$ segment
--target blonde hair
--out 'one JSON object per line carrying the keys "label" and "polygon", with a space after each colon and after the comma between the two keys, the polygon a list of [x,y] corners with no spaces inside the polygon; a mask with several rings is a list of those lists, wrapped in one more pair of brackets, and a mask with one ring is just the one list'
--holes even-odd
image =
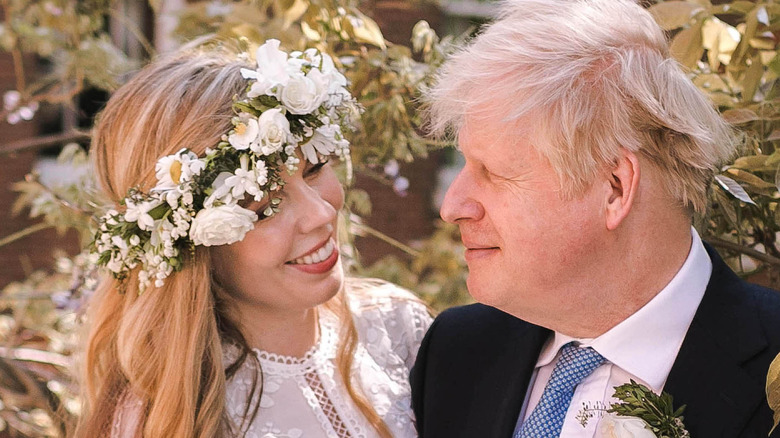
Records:
{"label": "blonde hair", "polygon": [[570,198],[584,192],[599,170],[615,163],[622,147],[643,156],[662,173],[661,180],[669,194],[685,206],[704,212],[707,204],[707,190],[715,166],[733,156],[736,141],[730,128],[672,58],[663,33],[648,12],[631,0],[506,0],[501,5],[497,19],[446,63],[440,71],[434,87],[427,94],[430,131],[439,136],[460,130],[466,118],[489,118],[506,123],[509,130],[531,127],[530,142],[551,164],[558,176],[564,196]]}
{"label": "blonde hair", "polygon": [[[249,359],[260,369],[259,362],[249,347],[231,310],[231,297],[213,280],[208,248],[197,247],[193,254],[185,258],[183,269],[169,277],[163,287],[150,287],[140,295],[137,286],[137,269],[122,283],[110,278],[104,280],[91,300],[87,314],[87,335],[82,368],[83,412],[76,430],[76,437],[108,436],[117,410],[125,397],[130,395],[141,403],[141,416],[137,432],[139,436],[162,437],[191,437],[240,436],[257,413],[259,403],[248,404],[241,425],[230,424],[225,407],[226,382]],[[108,196],[117,203],[133,186],[147,191],[155,184],[155,163],[162,156],[172,154],[185,147],[200,155],[209,147],[213,147],[231,127],[233,97],[244,92],[246,84],[239,70],[247,66],[228,51],[213,50],[208,52],[185,52],[150,64],[114,94],[99,117],[93,139],[92,152],[99,179]],[[357,335],[343,290],[327,304],[339,315],[343,325],[337,364],[352,399],[381,436],[390,437],[389,430],[349,378]],[[225,366],[222,361],[224,345],[235,345],[240,350],[236,361]],[[256,399],[262,389],[259,372],[249,398]]]}

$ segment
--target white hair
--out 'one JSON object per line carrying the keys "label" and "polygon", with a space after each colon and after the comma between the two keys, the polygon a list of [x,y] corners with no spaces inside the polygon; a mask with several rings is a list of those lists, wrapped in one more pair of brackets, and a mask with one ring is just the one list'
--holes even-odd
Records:
{"label": "white hair", "polygon": [[565,196],[575,196],[587,188],[599,170],[614,163],[623,147],[648,159],[662,174],[662,180],[670,194],[684,206],[703,212],[707,204],[707,188],[715,167],[733,154],[736,143],[731,129],[671,57],[664,34],[647,11],[631,0],[506,0],[501,4],[498,18],[467,45],[449,59],[442,68],[434,85],[426,94],[430,129],[435,134],[457,133],[467,117],[489,117],[518,128],[521,122],[535,122],[530,140],[557,172]]}

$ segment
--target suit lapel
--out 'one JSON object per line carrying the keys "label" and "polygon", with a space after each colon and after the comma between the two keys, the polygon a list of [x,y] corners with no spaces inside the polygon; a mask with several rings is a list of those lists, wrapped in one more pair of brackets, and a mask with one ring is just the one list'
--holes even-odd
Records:
{"label": "suit lapel", "polygon": [[469,424],[479,425],[475,430],[491,432],[485,436],[496,437],[511,437],[514,430],[539,353],[544,343],[551,332],[544,328],[526,323],[511,317],[513,322],[525,325],[519,330],[511,330],[512,336],[505,336],[506,341],[496,350],[493,361],[484,363],[484,372],[479,375],[469,415]]}
{"label": "suit lapel", "polygon": [[756,313],[744,289],[744,283],[731,271],[709,245],[707,249],[713,264],[713,271],[705,294],[693,320],[666,383],[665,390],[673,396],[676,406],[687,405],[684,415],[686,424],[693,437],[737,437],[747,421],[763,401],[763,385],[747,374],[743,367],[746,362],[768,346],[756,317]]}

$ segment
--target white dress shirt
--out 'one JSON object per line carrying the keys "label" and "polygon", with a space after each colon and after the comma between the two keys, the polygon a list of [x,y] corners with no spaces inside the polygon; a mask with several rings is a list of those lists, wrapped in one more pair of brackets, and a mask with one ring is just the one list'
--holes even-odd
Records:
{"label": "white dress shirt", "polygon": [[555,332],[542,348],[519,418],[524,420],[528,418],[540,399],[560,354],[560,348],[567,343],[574,341],[586,347],[592,347],[607,360],[577,386],[565,417],[560,436],[568,438],[594,438],[600,416],[596,415],[588,420],[584,427],[577,418],[585,405],[593,408],[604,407],[618,400],[612,398],[615,387],[627,383],[632,379],[660,394],[696,311],[702,299],[712,271],[712,263],[696,231],[692,227],[692,245],[686,261],[670,282],[654,298],[632,315],[605,333],[593,339],[577,339]]}

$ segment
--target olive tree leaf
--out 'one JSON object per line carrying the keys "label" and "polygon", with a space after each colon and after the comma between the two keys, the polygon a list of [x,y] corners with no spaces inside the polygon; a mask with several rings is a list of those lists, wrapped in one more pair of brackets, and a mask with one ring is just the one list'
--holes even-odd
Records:
{"label": "olive tree leaf", "polygon": [[736,125],[750,122],[755,121],[760,119],[758,115],[753,111],[749,109],[743,108],[733,109],[727,110],[722,113],[722,117],[729,123],[733,125]]}
{"label": "olive tree leaf", "polygon": [[745,102],[752,102],[756,92],[761,84],[761,80],[765,69],[763,64],[761,61],[760,56],[756,55],[751,60],[751,64],[747,71],[743,80],[742,100]]}
{"label": "olive tree leaf", "polygon": [[766,190],[774,191],[776,188],[774,184],[770,183],[747,171],[731,167],[725,171],[730,174],[736,180],[749,185],[751,187],[757,189],[762,192]]}
{"label": "olive tree leaf", "polygon": [[348,17],[352,28],[353,34],[357,41],[363,42],[374,45],[382,49],[386,48],[385,40],[379,27],[375,21],[367,16],[357,11],[353,11],[354,17]]}
{"label": "olive tree leaf", "polygon": [[701,58],[704,52],[702,45],[702,30],[701,23],[697,23],[696,25],[682,30],[675,36],[670,45],[670,50],[674,58],[678,60],[683,65],[689,68],[694,68],[696,64]]}
{"label": "olive tree leaf", "polygon": [[767,400],[770,407],[773,411],[773,421],[774,423],[772,429],[769,433],[771,435],[774,430],[780,423],[780,355],[777,355],[770,365],[767,376],[766,389]]}
{"label": "olive tree leaf", "polygon": [[724,190],[732,195],[736,198],[743,202],[751,204],[756,205],[755,203],[749,195],[739,183],[728,177],[723,175],[718,175],[714,177],[718,183]]}
{"label": "olive tree leaf", "polygon": [[699,5],[686,1],[668,1],[666,2],[658,3],[652,6],[648,9],[655,19],[659,26],[666,30],[673,30],[682,27],[689,23],[693,16],[699,12],[705,9]]}

